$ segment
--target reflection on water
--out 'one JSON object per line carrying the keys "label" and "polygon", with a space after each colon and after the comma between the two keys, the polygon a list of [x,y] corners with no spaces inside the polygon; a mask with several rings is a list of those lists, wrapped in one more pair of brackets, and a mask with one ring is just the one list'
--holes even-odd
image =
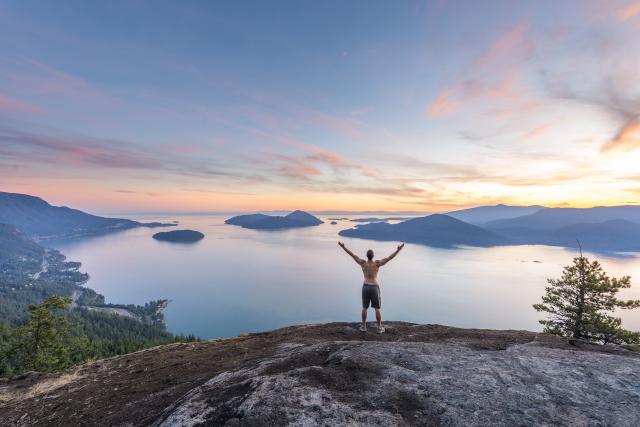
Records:
{"label": "reflection on water", "polygon": [[[72,260],[80,261],[91,276],[88,286],[105,295],[108,302],[141,304],[152,299],[168,298],[172,301],[166,310],[168,328],[174,333],[193,333],[204,338],[233,336],[243,332],[266,330],[293,324],[358,320],[360,305],[361,270],[337,245],[339,230],[352,227],[354,223],[346,221],[301,229],[264,232],[224,224],[225,215],[136,218],[147,221],[180,220],[179,229],[187,228],[205,232],[205,239],[190,245],[177,245],[154,240],[151,236],[159,230],[144,228],[54,245]],[[438,249],[408,243],[402,253],[380,271],[383,314],[385,319],[466,327],[541,330],[537,320],[542,316],[530,307],[541,299],[547,278],[560,276],[563,265],[568,264],[576,253],[562,248],[538,246],[523,246],[488,248]],[[630,275],[639,279],[621,297],[640,299],[640,258],[586,254],[599,259],[611,275]],[[395,243],[341,238],[351,249],[363,255],[368,248],[373,248],[378,258],[394,251]],[[622,312],[623,326],[640,331],[640,310]]]}

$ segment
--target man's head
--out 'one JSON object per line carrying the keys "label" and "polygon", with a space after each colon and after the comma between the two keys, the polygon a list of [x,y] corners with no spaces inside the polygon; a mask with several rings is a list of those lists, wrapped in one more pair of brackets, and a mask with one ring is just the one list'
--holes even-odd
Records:
{"label": "man's head", "polygon": [[369,249],[366,253],[366,255],[369,261],[373,260],[374,254],[373,250]]}

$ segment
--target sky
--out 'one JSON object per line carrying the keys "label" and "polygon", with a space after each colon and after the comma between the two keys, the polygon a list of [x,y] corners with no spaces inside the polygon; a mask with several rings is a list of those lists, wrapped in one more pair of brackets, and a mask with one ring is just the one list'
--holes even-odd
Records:
{"label": "sky", "polygon": [[312,210],[373,210],[434,212],[497,203],[579,207],[638,203],[640,194],[640,0],[434,1],[111,1],[107,2],[0,0],[0,190],[37,195],[53,203],[98,212]]}

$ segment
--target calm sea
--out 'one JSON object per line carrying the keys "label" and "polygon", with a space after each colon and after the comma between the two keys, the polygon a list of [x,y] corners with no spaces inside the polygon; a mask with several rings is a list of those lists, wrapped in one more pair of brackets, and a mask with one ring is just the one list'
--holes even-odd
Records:
{"label": "calm sea", "polygon": [[[135,218],[144,221],[181,221],[176,229],[189,228],[206,233],[205,239],[193,245],[159,242],[150,237],[160,229],[139,228],[109,235],[54,244],[71,260],[80,261],[91,277],[87,285],[106,296],[108,302],[141,304],[154,299],[172,300],[165,312],[168,329],[175,333],[192,333],[204,338],[227,337],[241,333],[267,330],[288,325],[338,321],[358,321],[360,313],[361,269],[336,245],[339,239],[363,257],[366,250],[372,247],[377,257],[386,256],[396,248],[394,243],[341,238],[337,234],[339,230],[351,227],[356,223],[343,220],[334,225],[326,223],[317,227],[279,231],[256,231],[223,224],[228,215],[168,216]],[[559,278],[563,265],[570,263],[576,252],[567,249],[541,246],[521,246],[489,248],[438,249],[408,243],[403,252],[380,271],[383,313],[385,319],[463,327],[540,330],[537,320],[542,316],[530,307],[541,299],[547,278]],[[623,296],[640,299],[640,258],[586,254],[598,258],[611,275],[629,275],[638,279],[631,289],[624,292]],[[640,310],[620,312],[625,328],[640,330]]]}

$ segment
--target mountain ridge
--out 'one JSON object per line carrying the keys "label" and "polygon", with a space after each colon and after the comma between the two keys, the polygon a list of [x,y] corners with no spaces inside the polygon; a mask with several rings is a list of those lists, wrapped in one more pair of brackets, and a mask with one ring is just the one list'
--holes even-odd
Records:
{"label": "mountain ridge", "polygon": [[489,206],[481,206],[448,212],[444,213],[447,215],[475,225],[483,225],[491,220],[508,219],[534,213],[544,208],[544,206],[538,205],[518,206],[514,205],[498,204]]}
{"label": "mountain ridge", "polygon": [[144,223],[122,218],[112,218],[102,217],[64,206],[53,206],[40,197],[17,193],[0,192],[0,223],[15,225],[18,229],[36,240],[64,239],[113,232],[138,227],[157,227],[172,226],[176,224]]}

